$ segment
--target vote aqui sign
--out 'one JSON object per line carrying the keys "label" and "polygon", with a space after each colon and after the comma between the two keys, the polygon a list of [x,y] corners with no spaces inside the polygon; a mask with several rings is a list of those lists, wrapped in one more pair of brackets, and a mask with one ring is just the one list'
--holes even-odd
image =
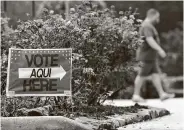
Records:
{"label": "vote aqui sign", "polygon": [[72,64],[72,59],[71,57],[72,53],[72,49],[20,49],[16,49],[10,48],[9,51],[9,57],[7,75],[7,89],[6,87],[7,96],[71,96],[71,84]]}

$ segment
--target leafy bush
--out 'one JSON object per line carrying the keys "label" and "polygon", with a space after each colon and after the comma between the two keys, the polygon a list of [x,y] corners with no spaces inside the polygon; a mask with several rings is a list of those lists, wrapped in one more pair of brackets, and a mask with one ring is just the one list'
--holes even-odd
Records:
{"label": "leafy bush", "polygon": [[[35,20],[29,20],[25,22],[20,21],[17,29],[13,33],[6,35],[2,34],[2,55],[7,57],[2,60],[2,76],[4,76],[3,83],[6,78],[8,48],[12,47],[37,49],[40,48],[67,48],[71,47],[73,50],[72,58],[73,62],[72,83],[73,96],[72,97],[75,105],[98,105],[103,98],[107,96],[109,91],[116,90],[122,88],[126,88],[127,85],[133,82],[132,75],[134,71],[130,64],[134,59],[137,46],[141,41],[137,32],[137,28],[139,25],[141,20],[137,20],[134,16],[135,14],[131,8],[126,13],[121,11],[119,16],[121,17],[115,18],[110,9],[98,10],[87,4],[83,4],[74,9],[74,8],[70,10],[70,17],[67,19],[63,19],[62,15],[56,14],[54,15],[49,13],[47,9],[44,10],[41,17]],[[32,97],[13,98],[16,100],[22,100],[26,104],[34,103],[29,108],[50,104],[50,100],[53,99],[55,104],[52,104],[61,108],[67,108],[72,106],[66,102],[62,102],[67,98],[61,97],[46,97],[47,100],[42,101],[42,99],[38,97],[32,102]],[[5,94],[5,82],[2,86],[2,94]],[[4,102],[2,106],[6,107],[8,105]],[[120,76],[122,77],[117,80],[116,79]],[[14,104],[13,102],[9,102],[9,104]]]}
{"label": "leafy bush", "polygon": [[162,36],[164,40],[163,41],[165,44],[163,46],[166,51],[167,51],[168,55],[168,56],[164,62],[162,62],[163,70],[169,75],[174,76],[183,75],[183,26],[184,25],[180,24],[181,26],[170,31],[166,33],[163,33]]}
{"label": "leafy bush", "polygon": [[[1,39],[2,37],[1,42],[2,42],[1,47],[1,91],[2,89],[1,94],[5,94],[4,92],[6,85],[6,77],[7,73],[8,59],[8,51],[7,51],[10,44],[9,40],[12,38],[10,38],[12,33],[14,32],[13,29],[11,29],[8,25],[9,18],[1,18]],[[4,40],[4,45],[3,43]]]}

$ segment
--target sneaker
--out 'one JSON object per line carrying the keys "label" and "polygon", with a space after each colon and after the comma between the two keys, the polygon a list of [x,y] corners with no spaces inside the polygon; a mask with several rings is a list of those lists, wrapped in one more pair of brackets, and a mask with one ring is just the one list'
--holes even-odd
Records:
{"label": "sneaker", "polygon": [[162,94],[161,98],[160,96],[161,101],[167,100],[168,99],[176,97],[175,96],[175,94],[171,94],[165,93],[163,94]]}
{"label": "sneaker", "polygon": [[132,101],[137,102],[145,102],[145,101],[141,96],[137,95],[133,95],[132,100]]}

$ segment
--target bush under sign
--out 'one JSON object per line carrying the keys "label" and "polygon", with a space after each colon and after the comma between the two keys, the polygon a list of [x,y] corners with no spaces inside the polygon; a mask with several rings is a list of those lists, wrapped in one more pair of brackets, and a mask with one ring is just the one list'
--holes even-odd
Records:
{"label": "bush under sign", "polygon": [[8,69],[7,72],[8,73],[7,80],[7,91],[6,89],[7,96],[71,96],[71,84],[72,62],[72,50],[71,48],[63,49],[16,49],[10,48],[9,51]]}

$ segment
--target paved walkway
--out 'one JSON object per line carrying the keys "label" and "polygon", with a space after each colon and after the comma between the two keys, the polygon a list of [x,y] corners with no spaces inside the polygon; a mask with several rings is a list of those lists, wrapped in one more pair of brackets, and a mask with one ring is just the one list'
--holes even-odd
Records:
{"label": "paved walkway", "polygon": [[[152,119],[154,120],[139,123],[128,125],[124,127],[119,128],[119,130],[184,130],[184,99],[180,98],[176,98],[174,99],[170,99],[163,102],[157,99],[151,99],[146,101],[148,102],[144,103],[140,103],[140,104],[154,107],[165,108],[171,112],[171,115],[155,119]],[[105,104],[109,104],[117,106],[128,106],[136,104],[130,100],[113,100],[113,102],[109,100],[105,102]]]}

